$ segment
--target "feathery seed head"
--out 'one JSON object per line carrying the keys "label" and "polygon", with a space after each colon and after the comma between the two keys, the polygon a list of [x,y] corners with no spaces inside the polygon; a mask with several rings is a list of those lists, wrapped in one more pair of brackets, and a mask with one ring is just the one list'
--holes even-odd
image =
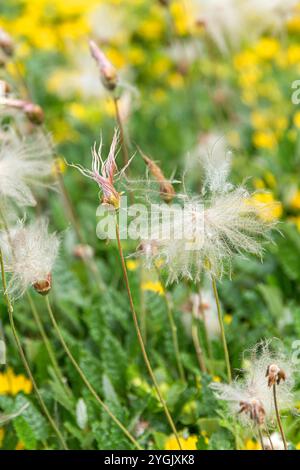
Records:
{"label": "feathery seed head", "polygon": [[237,414],[244,424],[249,424],[254,418],[258,424],[263,418],[268,421],[273,420],[275,412],[272,392],[266,380],[266,371],[269,365],[281,364],[272,369],[275,374],[275,381],[279,370],[286,370],[286,379],[277,390],[277,396],[278,406],[280,410],[285,410],[292,407],[293,399],[292,389],[294,384],[294,368],[292,362],[278,346],[275,350],[271,350],[271,346],[277,346],[274,341],[264,341],[259,343],[246,354],[249,355],[249,366],[246,370],[242,379],[237,379],[230,385],[219,383],[210,385],[215,393],[216,397],[227,402],[231,411]]}
{"label": "feathery seed head", "polygon": [[92,56],[95,60],[98,66],[100,73],[100,77],[104,87],[108,90],[111,91],[115,90],[118,82],[118,77],[117,72],[115,68],[107,58],[106,56],[100,49],[93,40],[89,40],[90,51]]}
{"label": "feathery seed head", "polygon": [[43,295],[47,294],[51,288],[52,283],[51,279],[51,275],[54,263],[58,253],[59,245],[59,240],[56,233],[48,234],[48,221],[45,219],[39,219],[25,227],[24,221],[19,221],[17,227],[6,232],[2,232],[0,242],[6,271],[12,275],[7,288],[9,293],[13,298],[17,298],[23,295],[27,288],[33,286],[37,292]]}
{"label": "feathery seed head", "polygon": [[41,180],[49,178],[51,174],[52,160],[52,152],[48,139],[39,132],[25,139],[20,138],[13,130],[9,130],[0,144],[0,197],[10,199],[16,204],[20,206],[34,206],[36,202],[31,189],[33,187],[42,186]]}
{"label": "feathery seed head", "polygon": [[98,149],[95,144],[92,150],[92,169],[90,170],[84,168],[80,165],[70,165],[76,168],[85,176],[95,181],[102,191],[103,196],[102,201],[103,204],[108,204],[112,206],[116,209],[118,209],[120,204],[120,195],[114,185],[118,170],[116,162],[116,155],[119,136],[118,130],[115,130],[109,153],[107,158],[104,162],[101,155],[102,149],[102,138]]}

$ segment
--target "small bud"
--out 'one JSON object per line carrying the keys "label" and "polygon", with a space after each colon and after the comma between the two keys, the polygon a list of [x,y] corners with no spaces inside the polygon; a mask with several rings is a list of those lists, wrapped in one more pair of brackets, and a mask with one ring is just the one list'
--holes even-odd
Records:
{"label": "small bud", "polygon": [[269,365],[266,372],[266,376],[268,379],[268,386],[270,387],[276,384],[279,385],[281,381],[285,381],[286,379],[286,375],[283,369],[280,369],[277,364],[273,364]]}
{"label": "small bud", "polygon": [[158,165],[152,160],[140,151],[143,159],[147,165],[151,174],[156,180],[159,184],[160,188],[160,192],[161,196],[164,201],[169,203],[170,202],[174,199],[175,195],[175,191],[170,181],[166,180],[166,179],[162,171]]}
{"label": "small bud", "polygon": [[11,56],[13,54],[14,50],[14,45],[12,40],[10,36],[4,30],[0,28],[0,47],[7,56]]}
{"label": "small bud", "polygon": [[81,398],[80,398],[77,403],[76,406],[76,421],[79,428],[83,430],[85,429],[88,423],[88,420],[87,407],[83,399]]}
{"label": "small bud", "polygon": [[91,40],[89,43],[91,55],[95,60],[99,68],[101,81],[102,81],[103,85],[107,90],[112,91],[116,88],[118,80],[117,72],[115,68],[107,58],[105,55],[99,48],[94,41]]}
{"label": "small bud", "polygon": [[73,255],[77,258],[85,260],[92,259],[94,255],[94,251],[92,247],[90,245],[84,244],[79,244],[75,246],[73,250]]}
{"label": "small bud", "polygon": [[31,123],[38,125],[41,125],[44,121],[44,113],[41,107],[38,105],[31,103],[25,103],[23,108],[24,112]]}
{"label": "small bud", "polygon": [[40,294],[44,296],[48,294],[51,289],[52,285],[52,275],[49,273],[44,280],[43,280],[36,282],[33,286],[36,291]]}

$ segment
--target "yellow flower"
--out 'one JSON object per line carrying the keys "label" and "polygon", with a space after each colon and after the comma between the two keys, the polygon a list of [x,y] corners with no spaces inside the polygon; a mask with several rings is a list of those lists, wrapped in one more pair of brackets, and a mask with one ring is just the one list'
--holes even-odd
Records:
{"label": "yellow flower", "polygon": [[158,295],[162,295],[164,294],[164,290],[162,284],[158,281],[155,282],[151,281],[145,281],[147,282],[143,282],[141,286],[142,290],[146,291],[150,291],[160,294]]}
{"label": "yellow flower", "polygon": [[297,111],[294,116],[293,121],[295,126],[299,129],[300,129],[300,111]]}
{"label": "yellow flower", "polygon": [[12,369],[8,368],[6,372],[0,373],[0,394],[5,395],[16,395],[20,392],[27,394],[31,393],[32,389],[32,384],[30,380],[26,378],[23,374],[15,375]]}
{"label": "yellow flower", "polygon": [[235,55],[234,60],[233,59],[235,69],[240,72],[244,71],[245,69],[257,64],[257,57],[255,53],[249,50],[247,50]]}
{"label": "yellow flower", "polygon": [[164,29],[164,25],[161,19],[157,18],[151,18],[142,22],[140,26],[139,31],[140,35],[145,39],[150,40],[158,40],[161,36]]}
{"label": "yellow flower", "polygon": [[25,448],[25,446],[23,442],[22,441],[18,441],[17,446],[16,444],[15,450],[24,450]]}
{"label": "yellow flower", "polygon": [[267,131],[258,131],[254,132],[253,137],[253,141],[254,145],[258,148],[262,148],[270,150],[272,150],[276,147],[277,143],[277,140],[273,132],[269,130],[265,130]]}
{"label": "yellow flower", "polygon": [[146,55],[143,49],[140,47],[135,46],[130,48],[127,54],[127,58],[129,63],[135,65],[141,65],[145,63],[147,58],[146,59]]}
{"label": "yellow flower", "polygon": [[261,38],[254,48],[254,50],[258,57],[263,60],[270,60],[277,56],[278,52],[280,48],[280,45],[277,39],[269,37],[264,37],[266,38]]}
{"label": "yellow flower", "polygon": [[296,450],[300,450],[300,443],[299,441],[296,445]]}
{"label": "yellow flower", "polygon": [[255,441],[251,440],[253,439],[248,439],[245,443],[244,450],[260,450],[261,448],[260,444]]}
{"label": "yellow flower", "polygon": [[5,430],[2,428],[0,428],[0,448],[2,447],[3,441],[5,434]]}
{"label": "yellow flower", "polygon": [[67,166],[63,158],[59,157],[57,157],[53,163],[52,168],[52,174],[55,175],[58,173],[60,173],[62,174],[66,172]]}
{"label": "yellow flower", "polygon": [[300,210],[300,191],[298,188],[292,195],[292,196],[289,201],[289,205],[294,209]]}
{"label": "yellow flower", "polygon": [[258,216],[264,221],[267,222],[271,222],[279,219],[282,215],[283,210],[281,201],[276,201],[272,193],[256,193],[251,197],[250,202],[255,204],[253,205],[257,207]]}
{"label": "yellow flower", "polygon": [[263,129],[268,126],[268,119],[265,114],[259,111],[255,111],[251,113],[251,122],[252,126],[256,129]]}
{"label": "yellow flower", "polygon": [[286,55],[287,55],[288,64],[291,65],[295,65],[299,63],[300,61],[300,46],[297,44],[292,44],[288,46]]}
{"label": "yellow flower", "polygon": [[172,88],[182,88],[184,85],[184,80],[181,74],[174,72],[168,76],[168,83],[171,87]]}
{"label": "yellow flower", "polygon": [[139,265],[139,261],[137,260],[127,260],[126,262],[126,266],[129,271],[134,271],[138,269]]}
{"label": "yellow flower", "polygon": [[224,316],[224,320],[225,324],[229,325],[231,324],[233,319],[232,315],[228,314],[225,314]]}
{"label": "yellow flower", "polygon": [[263,180],[264,179],[258,178],[254,178],[253,183],[255,188],[258,189],[263,189],[265,188],[265,184]]}
{"label": "yellow flower", "polygon": [[[182,448],[182,450],[197,450],[197,445],[196,447],[197,441],[198,439],[196,435],[190,435],[189,437],[185,438],[181,436],[179,438],[180,443]],[[167,438],[167,439],[164,446],[165,450],[180,450],[177,440],[175,436],[176,435],[172,435]]]}
{"label": "yellow flower", "polygon": [[221,382],[221,378],[218,376],[213,376],[212,380],[214,381],[212,382],[220,383]]}

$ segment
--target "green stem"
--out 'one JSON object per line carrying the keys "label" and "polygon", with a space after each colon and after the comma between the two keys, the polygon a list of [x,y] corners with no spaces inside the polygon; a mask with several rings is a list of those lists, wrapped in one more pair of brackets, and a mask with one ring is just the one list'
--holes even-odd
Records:
{"label": "green stem", "polygon": [[214,375],[213,364],[213,355],[212,346],[208,331],[207,324],[207,319],[205,310],[203,307],[201,292],[202,291],[199,291],[200,305],[200,311],[202,316],[204,331],[205,340],[207,347],[208,356],[209,362],[209,371],[211,375]]}
{"label": "green stem", "polygon": [[32,312],[34,319],[43,341],[51,362],[56,375],[58,379],[61,383],[65,391],[70,398],[72,394],[69,388],[66,384],[66,381],[63,376],[60,369],[58,364],[51,344],[48,338],[45,330],[38,313],[32,298],[29,292],[27,292],[27,296]]}
{"label": "green stem", "polygon": [[90,383],[83,371],[75,359],[65,341],[63,337],[59,327],[52,310],[49,299],[46,295],[45,300],[48,312],[54,328],[63,347],[66,353],[74,367],[76,369],[82,380],[89,390],[95,399],[116,424],[123,432],[132,443],[140,450],[142,449],[138,442],[134,438],[125,427],[111,411],[109,407],[102,401],[93,387]]}
{"label": "green stem", "polygon": [[172,307],[166,290],[166,286],[160,274],[158,269],[156,268],[158,278],[162,286],[163,290],[163,295],[166,303],[168,319],[170,326],[172,337],[174,351],[178,369],[179,375],[182,381],[185,383],[186,379],[180,355],[179,343],[178,339],[176,322],[175,321]]}
{"label": "green stem", "polygon": [[19,353],[25,369],[31,381],[41,407],[49,422],[55,432],[61,443],[64,450],[68,450],[67,446],[63,437],[61,433],[56,424],[52,418],[50,414],[40,393],[32,373],[31,369],[27,360],[21,343],[15,326],[13,314],[13,308],[9,297],[7,293],[7,288],[5,272],[2,254],[1,248],[0,250],[0,256],[1,272],[3,288],[4,296],[6,303],[8,311],[9,319],[12,331]]}
{"label": "green stem", "polygon": [[198,331],[198,327],[197,318],[195,310],[195,308],[193,305],[192,312],[192,337],[196,353],[196,356],[199,364],[200,370],[204,373],[208,372],[207,371],[206,367],[202,348],[200,343]]}
{"label": "green stem", "polygon": [[273,388],[273,392],[274,404],[276,415],[278,425],[280,432],[284,445],[285,450],[288,450],[287,442],[285,436],[285,435],[282,424],[279,411],[277,399],[276,385],[274,382]]}
{"label": "green stem", "polygon": [[265,449],[263,441],[263,438],[260,426],[257,427],[257,428],[260,442],[262,450],[266,450]]}
{"label": "green stem", "polygon": [[117,218],[116,220],[116,234],[118,249],[120,257],[124,279],[129,300],[130,306],[131,311],[136,332],[144,360],[150,376],[152,380],[159,400],[162,406],[170,426],[174,434],[180,450],[182,450],[180,439],[173,420],[169,411],[166,403],[162,395],[157,381],[151,365],[146,350],[143,340],[134,306],[134,305],[131,293],[129,281],[123,251],[121,243],[120,238],[119,228]]}
{"label": "green stem", "polygon": [[215,278],[212,275],[212,285],[215,299],[217,308],[219,324],[220,325],[221,335],[224,353],[227,371],[228,382],[231,383],[232,379],[232,378],[229,355],[228,350],[226,338],[222,312],[217,289]]}

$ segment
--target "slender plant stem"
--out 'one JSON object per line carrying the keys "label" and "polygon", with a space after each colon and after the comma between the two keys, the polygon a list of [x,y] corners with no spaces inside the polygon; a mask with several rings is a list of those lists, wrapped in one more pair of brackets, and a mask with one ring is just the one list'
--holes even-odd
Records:
{"label": "slender plant stem", "polygon": [[266,424],[264,428],[270,444],[271,450],[274,450],[274,448],[270,433],[268,428]]}
{"label": "slender plant stem", "polygon": [[124,279],[129,300],[132,315],[136,332],[142,353],[144,360],[150,376],[153,382],[157,395],[165,413],[166,417],[173,432],[177,441],[180,450],[182,450],[180,439],[173,420],[169,411],[166,403],[162,395],[157,381],[151,365],[145,347],[137,318],[131,293],[129,281],[126,266],[123,251],[121,243],[120,238],[119,228],[117,218],[116,220],[116,234],[118,249],[120,257]]}
{"label": "slender plant stem", "polygon": [[6,303],[8,311],[9,319],[12,331],[19,353],[25,369],[31,381],[41,407],[49,422],[56,434],[64,450],[68,450],[67,446],[63,437],[55,422],[52,418],[39,391],[28,362],[20,340],[15,326],[13,312],[13,308],[9,297],[7,293],[7,288],[5,272],[2,254],[1,248],[0,250],[0,256],[1,272],[3,288],[4,296]]}
{"label": "slender plant stem", "polygon": [[145,300],[145,293],[142,287],[144,275],[144,270],[143,266],[141,266],[140,271],[140,313],[141,311],[140,317],[141,329],[144,342],[145,346],[147,342],[147,320]]}
{"label": "slender plant stem", "polygon": [[27,292],[27,296],[32,312],[34,319],[43,341],[51,362],[56,375],[58,379],[61,383],[65,391],[70,398],[72,395],[71,391],[67,385],[58,364],[50,341],[47,335],[34,303],[34,302],[29,292]]}
{"label": "slender plant stem", "polygon": [[207,319],[205,309],[203,306],[202,299],[201,291],[199,291],[200,305],[200,311],[202,316],[203,322],[204,331],[206,346],[207,344],[207,349],[209,362],[209,366],[208,368],[211,375],[214,375],[213,364],[213,355],[212,346],[208,331],[207,323]]}
{"label": "slender plant stem", "polygon": [[163,289],[163,296],[165,300],[167,311],[168,319],[170,326],[172,337],[174,351],[180,378],[184,383],[186,380],[184,370],[181,359],[180,354],[179,344],[177,332],[177,328],[173,312],[173,309],[167,293],[166,286],[161,276],[157,267],[156,266],[157,275]]}
{"label": "slender plant stem", "polygon": [[221,336],[223,345],[225,359],[227,371],[228,382],[231,383],[232,379],[232,378],[229,355],[228,350],[226,338],[225,334],[225,330],[223,321],[223,317],[217,289],[215,278],[212,275],[212,285],[215,299],[217,308],[219,323],[221,332]]}
{"label": "slender plant stem", "polygon": [[119,107],[118,98],[114,97],[113,100],[114,102],[116,119],[120,132],[120,138],[122,151],[123,157],[123,163],[125,167],[128,164],[129,160],[129,156],[126,141],[123,123],[122,120],[120,113]]}
{"label": "slender plant stem", "polygon": [[119,420],[111,411],[109,407],[104,403],[90,383],[83,371],[75,359],[65,341],[63,337],[59,327],[52,310],[48,296],[46,296],[45,300],[48,312],[54,328],[63,347],[66,353],[74,367],[76,369],[82,380],[89,390],[95,399],[101,406],[132,443],[138,448],[136,449],[143,450],[139,444],[126,428]]}
{"label": "slender plant stem", "polygon": [[263,442],[263,438],[260,426],[257,427],[260,443],[263,451],[264,450],[265,450],[264,444]]}
{"label": "slender plant stem", "polygon": [[196,312],[194,307],[193,305],[192,312],[192,337],[196,353],[196,355],[199,365],[201,371],[205,373],[207,372],[202,348],[200,343],[198,331],[198,326]]}
{"label": "slender plant stem", "polygon": [[284,449],[287,450],[288,450],[287,442],[285,436],[281,420],[278,406],[277,397],[276,385],[274,382],[273,388],[273,392],[274,404],[276,415],[278,425],[280,432],[284,445]]}

